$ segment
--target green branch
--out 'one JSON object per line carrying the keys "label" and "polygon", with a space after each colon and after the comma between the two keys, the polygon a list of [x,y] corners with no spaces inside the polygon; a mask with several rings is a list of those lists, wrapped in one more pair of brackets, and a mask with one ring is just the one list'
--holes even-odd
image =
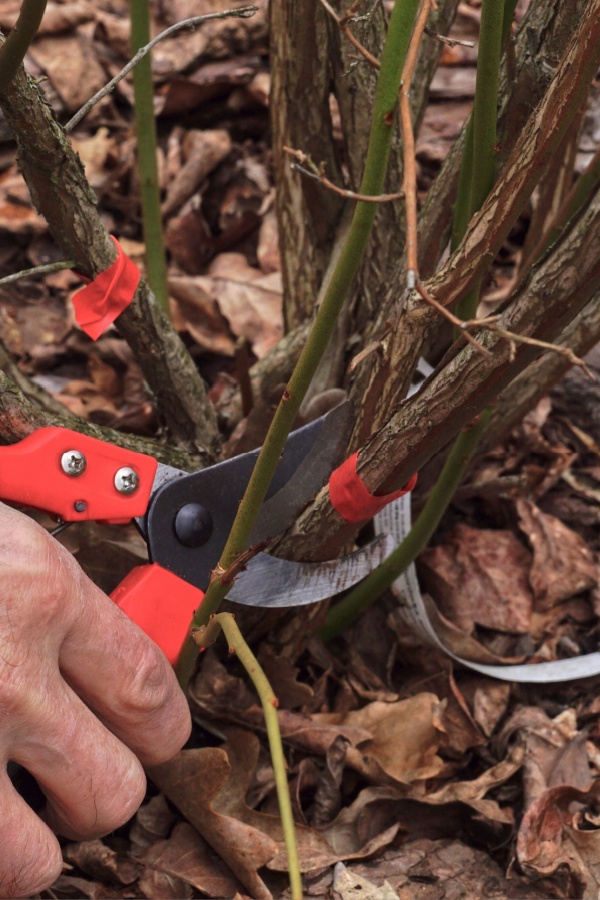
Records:
{"label": "green branch", "polygon": [[[495,162],[498,73],[503,41],[511,20],[515,0],[483,0],[478,58],[476,90],[473,112],[467,129],[453,222],[452,237],[453,250],[461,242],[471,218],[484,202],[495,181]],[[384,562],[329,612],[321,636],[326,640],[332,638],[375,602],[414,561],[432,537],[465,473],[466,469],[489,418],[486,410],[476,423],[458,436],[426,504],[407,537]],[[457,303],[457,315],[464,320],[474,318],[480,290],[478,283]]]}
{"label": "green branch", "polygon": [[245,641],[232,614],[222,613],[212,617],[207,625],[192,630],[192,637],[198,648],[205,648],[214,642],[222,629],[230,648],[230,652],[235,652],[252,681],[258,694],[264,711],[266,728],[274,774],[282,827],[288,862],[288,869],[292,900],[301,900],[303,894],[295,829],[286,770],[285,760],[277,712],[278,701],[261,666]]}
{"label": "green branch", "polygon": [[23,0],[19,17],[10,34],[0,49],[0,90],[5,90],[16,74],[19,67],[22,63],[29,47],[38,30],[46,8],[47,0]]}
{"label": "green branch", "polygon": [[[223,577],[246,548],[254,522],[276,469],[288,436],[318,365],[334,332],[335,326],[366,247],[377,211],[377,204],[357,202],[353,218],[343,247],[318,311],[306,344],[281,400],[259,456],[220,560],[203,601],[192,622],[195,627],[205,624],[218,608],[231,586],[231,580]],[[419,0],[406,0],[395,4],[390,20],[375,97],[371,132],[360,193],[372,196],[382,192],[392,140],[395,114],[402,72]],[[193,643],[188,639],[176,667],[180,683],[187,684],[197,655]]]}
{"label": "green branch", "polygon": [[[167,268],[162,226],[157,159],[157,131],[153,105],[154,96],[152,74],[151,54],[147,53],[133,70],[135,127],[137,140],[137,154],[146,266],[148,281],[155,296],[163,309],[169,315]],[[150,42],[150,0],[130,0],[131,36],[131,46],[134,54]]]}

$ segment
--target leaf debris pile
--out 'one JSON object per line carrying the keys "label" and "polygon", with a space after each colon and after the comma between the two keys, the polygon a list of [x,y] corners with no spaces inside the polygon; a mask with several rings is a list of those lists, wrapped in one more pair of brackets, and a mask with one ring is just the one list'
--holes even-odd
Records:
{"label": "leaf debris pile", "polygon": [[[389,597],[330,648],[299,633],[295,656],[281,655],[275,641],[263,640],[259,655],[280,701],[279,716],[286,752],[307,897],[447,899],[470,896],[597,897],[599,882],[600,705],[595,696],[596,681],[548,686],[511,686],[456,667],[408,633]],[[224,411],[236,386],[236,356],[243,341],[250,361],[261,358],[283,333],[281,278],[268,143],[267,13],[263,9],[252,20],[214,22],[160,44],[153,55],[160,140],[160,167],[173,319]],[[598,637],[598,501],[600,497],[600,432],[594,388],[575,371],[528,417],[506,445],[481,459],[419,564],[420,582],[436,602],[446,641],[457,654],[484,662],[530,662],[567,658],[596,650]],[[261,709],[238,665],[211,648],[191,688],[195,744],[155,771],[147,800],[129,826],[103,840],[64,844],[65,872],[47,897],[285,897],[286,862]],[[69,297],[81,282],[73,272],[63,271],[0,288],[0,340],[21,367],[70,411],[93,421],[142,434],[155,434],[159,424],[139,369],[126,344],[111,331],[94,345],[74,327]],[[27,57],[28,70],[44,80],[47,98],[64,122],[129,59],[127,0],[50,2],[41,30]],[[128,79],[90,113],[73,137],[107,225],[137,264],[144,266],[132,120],[132,87]],[[445,48],[417,145],[420,189],[424,194],[467,113],[473,95],[476,48]],[[59,259],[43,219],[34,211],[18,171],[9,135],[0,120],[0,276]],[[117,557],[124,572],[140,558],[140,545],[129,531],[109,545],[106,529],[97,526],[68,538],[98,582],[110,590]],[[197,0],[164,0],[154,5],[156,31],[205,9]],[[476,39],[480,4],[459,4],[457,34]],[[20,0],[4,0],[0,28],[11,29],[19,12]],[[497,303],[510,280],[511,255],[487,301]],[[254,415],[255,444],[266,424]],[[110,567],[102,555],[111,546]]]}

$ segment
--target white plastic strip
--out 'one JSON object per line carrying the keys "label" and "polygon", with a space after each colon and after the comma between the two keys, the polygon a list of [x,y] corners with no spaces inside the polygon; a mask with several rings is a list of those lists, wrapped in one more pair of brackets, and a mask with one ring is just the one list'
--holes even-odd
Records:
{"label": "white plastic strip", "polygon": [[[557,661],[518,665],[491,665],[474,662],[458,656],[447,647],[435,630],[427,612],[420,590],[415,566],[411,565],[393,584],[392,591],[399,598],[402,617],[412,630],[428,644],[439,649],[465,667],[498,679],[527,683],[538,683],[561,682],[594,676],[600,674],[600,652]],[[393,536],[395,546],[402,542],[411,529],[412,518],[410,494],[390,504],[374,518],[376,534],[389,534]],[[433,369],[422,359],[419,364],[419,370],[425,378]],[[419,388],[417,384],[409,393],[413,393]]]}

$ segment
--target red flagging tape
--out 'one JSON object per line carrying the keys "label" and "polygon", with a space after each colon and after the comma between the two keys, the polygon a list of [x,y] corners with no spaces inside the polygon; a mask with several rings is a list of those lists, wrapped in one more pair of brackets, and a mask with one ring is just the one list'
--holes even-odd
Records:
{"label": "red flagging tape", "polygon": [[139,269],[125,254],[118,241],[111,235],[117,250],[117,258],[113,264],[101,273],[73,296],[76,322],[93,340],[97,340],[100,336],[128,306],[132,301],[140,279]]}
{"label": "red flagging tape", "polygon": [[391,502],[408,493],[413,489],[417,481],[417,474],[413,475],[407,484],[399,490],[386,495],[380,496],[371,494],[359,476],[356,469],[358,456],[358,452],[350,457],[332,473],[329,482],[329,491],[331,503],[338,513],[348,522],[357,523],[370,519]]}

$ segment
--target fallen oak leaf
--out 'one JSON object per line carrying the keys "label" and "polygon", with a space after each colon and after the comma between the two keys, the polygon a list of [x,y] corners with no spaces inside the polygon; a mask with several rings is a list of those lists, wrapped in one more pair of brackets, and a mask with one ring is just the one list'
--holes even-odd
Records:
{"label": "fallen oak leaf", "polygon": [[[136,861],[147,867],[147,871],[140,877],[140,886],[148,897],[166,897],[167,879],[175,879],[186,884],[210,897],[231,897],[241,890],[241,886],[224,863],[219,860],[192,826],[184,822],[178,824],[169,838],[158,842],[148,847],[142,855],[136,857]],[[175,893],[174,899],[182,895]]]}
{"label": "fallen oak leaf", "polygon": [[[594,811],[600,799],[600,782],[595,782],[587,792],[567,785],[550,788],[538,797],[525,813],[517,838],[517,859],[526,874],[539,877],[551,875],[560,868],[568,873],[567,896],[576,896],[584,900],[596,900],[600,887],[600,831],[595,825]],[[573,805],[578,804],[578,812],[573,812]],[[590,810],[591,816],[587,817],[586,810]]]}
{"label": "fallen oak leaf", "polygon": [[370,761],[386,776],[403,785],[435,777],[443,771],[445,763],[437,753],[444,730],[441,721],[441,703],[435,695],[423,692],[407,699],[391,703],[375,701],[360,709],[341,714],[318,714],[313,717],[316,722],[358,728],[369,733],[370,737],[360,743],[359,748],[349,747],[347,758],[349,765],[364,773],[371,772]]}
{"label": "fallen oak leaf", "polygon": [[534,608],[543,611],[586,590],[594,587],[598,580],[598,569],[590,549],[580,536],[554,516],[544,513],[534,504],[521,498],[516,504],[520,528],[527,537],[533,549],[533,561],[530,574],[530,580],[534,593]]}
{"label": "fallen oak leaf", "polygon": [[442,543],[422,553],[419,560],[419,574],[426,588],[434,597],[443,615],[468,634],[472,633],[475,623],[498,631],[527,634],[530,626],[532,595],[528,579],[532,556],[510,531],[475,529],[460,523],[446,535]]}
{"label": "fallen oak leaf", "polygon": [[256,871],[267,863],[277,854],[277,844],[264,833],[235,818],[216,811],[213,806],[231,773],[231,767],[225,751],[218,748],[202,748],[181,751],[169,762],[152,768],[149,772],[150,777],[189,822],[215,850],[251,895],[258,900],[271,900],[271,893]]}

